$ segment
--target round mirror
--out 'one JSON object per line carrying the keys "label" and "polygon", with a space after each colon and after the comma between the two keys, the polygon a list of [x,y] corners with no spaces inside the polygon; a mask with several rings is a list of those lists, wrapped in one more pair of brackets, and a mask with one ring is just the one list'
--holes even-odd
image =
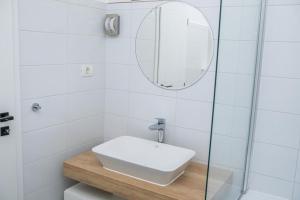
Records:
{"label": "round mirror", "polygon": [[213,36],[211,28],[205,16],[196,8],[188,4],[180,2],[169,2],[156,7],[145,17],[138,30],[136,38],[136,54],[139,65],[144,74],[153,84],[166,89],[182,89],[191,86],[203,77],[209,68],[213,55]]}

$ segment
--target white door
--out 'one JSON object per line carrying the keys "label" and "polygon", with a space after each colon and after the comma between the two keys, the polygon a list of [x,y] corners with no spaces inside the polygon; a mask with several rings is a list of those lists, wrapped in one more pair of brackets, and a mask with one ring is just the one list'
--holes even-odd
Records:
{"label": "white door", "polygon": [[[13,23],[13,9],[12,0],[0,0],[0,113],[7,112],[11,115],[14,116],[16,112],[16,95],[14,69],[14,53],[13,49],[14,45],[13,38],[14,38]],[[10,135],[6,136],[0,136],[0,200],[17,200],[18,196],[17,171],[17,133],[16,122],[14,119],[13,121],[1,122],[1,116],[0,118],[0,132],[3,127],[9,126],[10,130]]]}

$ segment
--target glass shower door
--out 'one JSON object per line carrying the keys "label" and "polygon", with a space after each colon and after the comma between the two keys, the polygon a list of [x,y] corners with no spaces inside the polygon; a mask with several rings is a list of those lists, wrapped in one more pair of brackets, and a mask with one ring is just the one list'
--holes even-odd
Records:
{"label": "glass shower door", "polygon": [[212,127],[209,166],[206,197],[207,200],[237,200],[241,195],[243,191],[245,173],[247,157],[247,150],[249,137],[252,108],[252,99],[254,92],[254,84],[256,71],[256,67],[258,43],[258,38],[260,27],[260,19],[262,4],[262,0],[223,0],[221,3],[221,9],[218,52],[214,104],[214,110]]}

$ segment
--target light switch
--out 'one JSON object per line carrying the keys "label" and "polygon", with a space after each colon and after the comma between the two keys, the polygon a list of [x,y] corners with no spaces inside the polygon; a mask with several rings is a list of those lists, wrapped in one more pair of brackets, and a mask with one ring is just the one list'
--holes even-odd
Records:
{"label": "light switch", "polygon": [[81,68],[81,76],[84,77],[90,77],[94,75],[94,69],[92,65],[82,65]]}

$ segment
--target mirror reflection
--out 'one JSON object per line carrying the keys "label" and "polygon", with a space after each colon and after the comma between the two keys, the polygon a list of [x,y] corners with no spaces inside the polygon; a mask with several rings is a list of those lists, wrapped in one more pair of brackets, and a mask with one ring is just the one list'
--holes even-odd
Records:
{"label": "mirror reflection", "polygon": [[182,89],[191,86],[201,78],[207,71],[213,56],[213,36],[212,31],[204,15],[199,10],[192,6],[181,2],[169,2],[156,7],[146,16],[141,24],[136,37],[136,55],[141,69],[149,81],[160,87],[168,89]]}

